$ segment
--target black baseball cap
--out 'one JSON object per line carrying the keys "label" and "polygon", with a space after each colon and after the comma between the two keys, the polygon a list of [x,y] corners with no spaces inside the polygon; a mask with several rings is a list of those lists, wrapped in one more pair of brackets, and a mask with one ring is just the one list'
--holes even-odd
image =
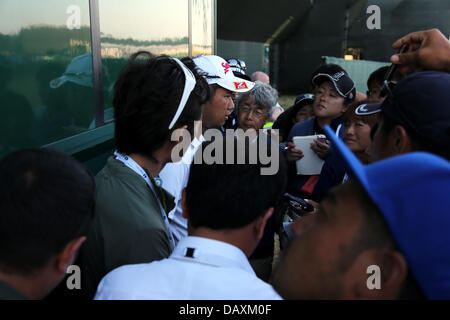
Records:
{"label": "black baseball cap", "polygon": [[337,92],[343,97],[352,101],[355,97],[355,85],[353,81],[344,71],[340,71],[332,74],[320,73],[313,77],[312,82],[316,85],[320,84],[319,80],[330,80],[335,87]]}
{"label": "black baseball cap", "polygon": [[382,103],[365,103],[360,105],[356,108],[355,113],[357,115],[363,116],[372,114],[376,113],[381,112],[381,107]]}
{"label": "black baseball cap", "polygon": [[310,93],[304,93],[306,94],[302,94],[296,97],[294,105],[297,105],[305,101],[306,102],[307,100],[310,104],[311,103],[314,101],[314,95]]}

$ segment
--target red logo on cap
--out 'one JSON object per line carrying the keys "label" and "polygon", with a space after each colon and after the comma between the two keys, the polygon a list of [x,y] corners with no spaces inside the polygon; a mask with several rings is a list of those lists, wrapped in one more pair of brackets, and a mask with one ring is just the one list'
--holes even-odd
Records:
{"label": "red logo on cap", "polygon": [[224,71],[226,75],[228,71],[229,71],[230,67],[230,66],[228,62],[223,62],[222,65],[224,67]]}
{"label": "red logo on cap", "polygon": [[248,89],[248,87],[246,83],[244,82],[234,82],[234,83],[236,90],[244,89]]}

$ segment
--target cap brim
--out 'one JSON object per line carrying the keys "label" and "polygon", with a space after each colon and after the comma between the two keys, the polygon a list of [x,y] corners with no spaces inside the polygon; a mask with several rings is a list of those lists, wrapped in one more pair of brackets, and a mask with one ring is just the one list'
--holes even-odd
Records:
{"label": "cap brim", "polygon": [[369,190],[368,178],[364,169],[364,165],[360,161],[338,136],[333,132],[329,126],[325,126],[324,129],[327,136],[331,141],[333,146],[337,152],[341,155],[343,159],[347,164],[351,174],[361,183],[364,189]]}
{"label": "cap brim", "polygon": [[50,88],[55,89],[60,87],[67,82],[75,83],[76,84],[85,87],[92,88],[93,86],[92,77],[89,75],[81,77],[75,77],[66,75],[62,75],[62,76],[53,80],[51,80],[49,84]]}
{"label": "cap brim", "polygon": [[237,77],[233,75],[233,77],[229,79],[220,78],[216,78],[210,79],[209,84],[216,84],[228,90],[235,92],[240,92],[238,93],[246,92],[250,90],[254,87],[254,83]]}
{"label": "cap brim", "polygon": [[58,88],[64,84],[64,83],[68,81],[67,77],[63,75],[63,76],[60,77],[55,79],[51,80],[49,84],[50,88],[54,89]]}
{"label": "cap brim", "polygon": [[310,97],[304,96],[305,97],[300,98],[302,99],[296,100],[294,104],[297,105],[304,101],[308,100],[312,102],[314,101],[314,97]]}
{"label": "cap brim", "polygon": [[373,114],[380,112],[381,112],[382,109],[381,108],[382,103],[375,103],[371,104],[363,104],[357,107],[355,111],[355,114],[361,116]]}

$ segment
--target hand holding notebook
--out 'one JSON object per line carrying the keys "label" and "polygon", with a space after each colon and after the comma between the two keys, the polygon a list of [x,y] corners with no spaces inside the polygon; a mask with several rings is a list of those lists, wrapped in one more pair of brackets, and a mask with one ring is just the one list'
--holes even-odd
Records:
{"label": "hand holding notebook", "polygon": [[302,175],[313,175],[320,174],[322,167],[324,163],[324,160],[320,159],[318,155],[311,149],[311,144],[313,141],[322,137],[324,137],[320,135],[313,135],[309,136],[301,136],[293,137],[293,141],[296,146],[295,148],[302,151],[304,155],[302,159],[296,161],[297,174]]}

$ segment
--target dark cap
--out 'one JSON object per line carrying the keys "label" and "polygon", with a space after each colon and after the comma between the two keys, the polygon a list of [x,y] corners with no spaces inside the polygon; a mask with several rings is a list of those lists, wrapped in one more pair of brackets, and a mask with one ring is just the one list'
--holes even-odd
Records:
{"label": "dark cap", "polygon": [[372,103],[368,104],[366,103],[358,106],[355,110],[355,114],[361,116],[369,115],[381,112],[381,107],[382,103]]}
{"label": "dark cap", "polygon": [[353,81],[345,72],[341,71],[333,74],[320,73],[313,77],[312,81],[315,85],[319,84],[318,79],[327,79],[331,81],[334,85],[338,93],[343,97],[352,101],[355,97],[355,85]]}
{"label": "dark cap", "polygon": [[405,78],[398,83],[392,91],[392,95],[389,95],[381,105],[382,112],[392,119],[406,128],[411,129],[419,135],[438,145],[446,148],[450,148],[450,74],[448,73],[434,71],[416,72]]}
{"label": "dark cap", "polygon": [[310,93],[304,93],[306,94],[302,94],[296,97],[294,105],[297,105],[305,101],[307,101],[311,103],[314,101],[314,95]]}

